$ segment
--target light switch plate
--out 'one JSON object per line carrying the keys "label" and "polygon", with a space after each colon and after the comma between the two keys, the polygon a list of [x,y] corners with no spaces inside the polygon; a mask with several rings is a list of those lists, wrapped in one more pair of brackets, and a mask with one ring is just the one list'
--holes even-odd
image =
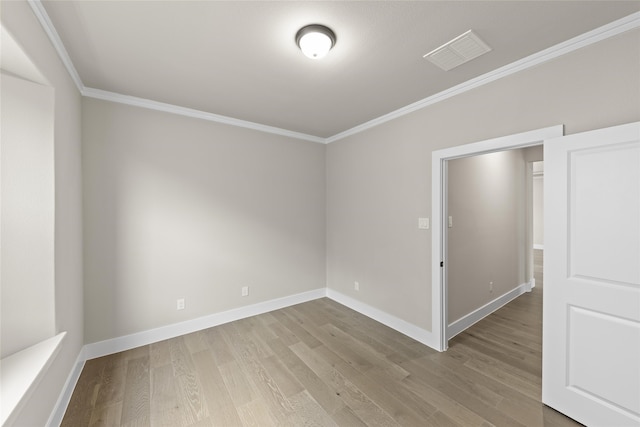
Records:
{"label": "light switch plate", "polygon": [[421,229],[428,229],[430,228],[429,219],[430,218],[418,218],[418,228]]}

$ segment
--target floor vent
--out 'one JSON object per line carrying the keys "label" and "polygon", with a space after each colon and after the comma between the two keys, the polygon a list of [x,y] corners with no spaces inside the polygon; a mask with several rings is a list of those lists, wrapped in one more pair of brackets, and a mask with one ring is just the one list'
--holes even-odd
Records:
{"label": "floor vent", "polygon": [[490,51],[492,49],[471,30],[470,30],[423,56],[439,67],[446,71],[450,70]]}

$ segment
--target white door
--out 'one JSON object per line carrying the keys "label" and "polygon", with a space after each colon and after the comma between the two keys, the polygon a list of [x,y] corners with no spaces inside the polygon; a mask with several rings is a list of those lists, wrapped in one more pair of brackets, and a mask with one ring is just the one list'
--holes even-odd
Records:
{"label": "white door", "polygon": [[542,398],[544,403],[584,424],[591,426],[640,426],[640,122],[631,124],[547,140],[544,145],[545,170],[544,201],[545,242],[544,265],[543,371]]}

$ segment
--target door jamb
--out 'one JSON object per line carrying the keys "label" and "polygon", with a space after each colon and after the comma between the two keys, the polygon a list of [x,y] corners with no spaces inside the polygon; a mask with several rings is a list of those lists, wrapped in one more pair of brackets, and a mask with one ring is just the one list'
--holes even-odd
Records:
{"label": "door jamb", "polygon": [[447,304],[446,271],[445,257],[446,251],[446,162],[449,160],[511,149],[525,148],[543,143],[545,139],[564,136],[564,125],[558,125],[491,139],[435,151],[432,152],[432,282],[432,324],[433,342],[438,346],[437,350],[444,351],[448,348],[447,323]]}

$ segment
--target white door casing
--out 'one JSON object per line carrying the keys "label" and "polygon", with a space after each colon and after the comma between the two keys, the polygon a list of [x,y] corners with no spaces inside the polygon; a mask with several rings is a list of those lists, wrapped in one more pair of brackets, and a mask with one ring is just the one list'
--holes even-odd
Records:
{"label": "white door casing", "polygon": [[543,324],[543,369],[542,398],[544,403],[584,424],[591,426],[640,426],[640,122],[629,124],[547,140],[544,144],[545,155],[544,214],[545,230]]}
{"label": "white door casing", "polygon": [[563,124],[549,127],[495,138],[435,151],[432,152],[432,290],[432,324],[431,328],[432,336],[429,345],[440,351],[444,351],[448,348],[447,317],[446,284],[446,269],[440,266],[445,263],[447,222],[445,210],[446,204],[446,161],[454,159],[506,150],[523,148],[541,144],[546,139],[563,136]]}

